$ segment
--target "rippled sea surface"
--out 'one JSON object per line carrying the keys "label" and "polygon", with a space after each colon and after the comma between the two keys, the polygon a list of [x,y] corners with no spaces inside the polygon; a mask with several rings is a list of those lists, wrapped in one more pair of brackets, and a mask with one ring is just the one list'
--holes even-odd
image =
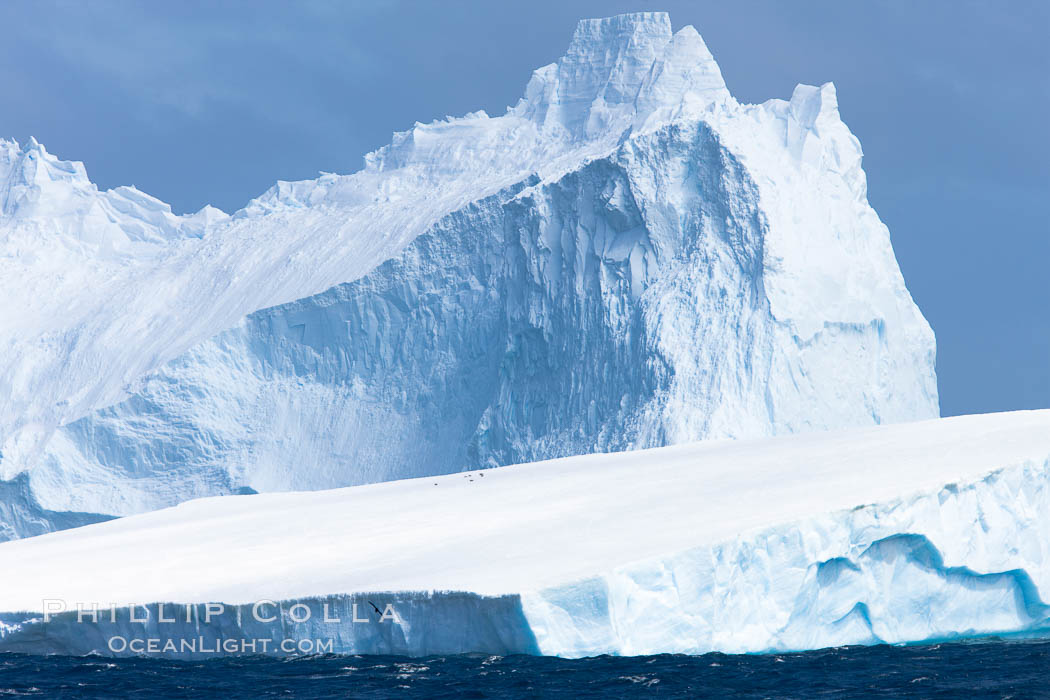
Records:
{"label": "rippled sea surface", "polygon": [[546,657],[469,655],[417,658],[374,656],[330,656],[281,659],[250,657],[217,659],[203,662],[0,654],[0,696],[103,698],[142,697],[293,698],[513,698],[522,697],[587,698],[647,697],[680,698],[717,697],[752,698],[930,697],[939,698],[1050,698],[1050,641],[991,641],[906,647],[851,647],[792,654],[616,657],[569,660]]}

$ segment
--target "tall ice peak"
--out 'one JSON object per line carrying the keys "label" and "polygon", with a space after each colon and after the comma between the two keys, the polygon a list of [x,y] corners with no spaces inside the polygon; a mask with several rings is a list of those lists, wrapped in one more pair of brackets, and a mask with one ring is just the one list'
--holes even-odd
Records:
{"label": "tall ice peak", "polygon": [[671,117],[685,101],[702,102],[702,106],[731,100],[716,62],[697,31],[689,25],[673,35],[667,12],[643,12],[579,21],[567,53],[559,61],[536,70],[527,86],[525,96],[511,112],[533,120],[548,130],[564,129],[574,138],[594,138],[611,129],[642,124],[654,111]]}
{"label": "tall ice peak", "polygon": [[[503,117],[490,118],[483,111],[428,124],[416,123],[411,130],[395,133],[391,143],[364,157],[367,170],[381,171],[422,164],[430,174],[441,173],[455,177],[465,171],[494,170],[535,158],[538,152],[563,152],[573,147],[600,143],[611,148],[627,130],[647,130],[682,116],[695,117],[720,106],[735,104],[723,81],[718,65],[698,32],[689,25],[673,34],[667,13],[644,12],[580,21],[566,52],[558,61],[535,70],[521,100]],[[263,211],[273,204],[275,192],[268,193],[248,207],[248,211]],[[520,132],[521,119],[530,121],[536,128]]]}

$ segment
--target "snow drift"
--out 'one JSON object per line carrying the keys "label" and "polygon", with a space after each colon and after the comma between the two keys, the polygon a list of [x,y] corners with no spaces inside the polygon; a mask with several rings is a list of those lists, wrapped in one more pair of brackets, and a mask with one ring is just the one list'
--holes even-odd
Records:
{"label": "snow drift", "polygon": [[[208,651],[175,655],[206,657],[216,645],[269,638],[274,652],[283,641],[331,640],[330,652],[440,654],[472,651],[561,655],[750,652],[883,642],[911,642],[990,634],[1046,634],[1050,629],[1050,410],[953,418],[758,440],[720,441],[599,455],[326,491],[208,498],[151,513],[0,544],[0,569],[10,572],[0,593],[0,650],[111,654],[110,639],[201,640]],[[397,620],[379,620],[367,602],[396,611]],[[205,623],[208,602],[227,604],[224,613]],[[100,607],[99,619],[77,618],[77,608]]]}
{"label": "snow drift", "polygon": [[565,57],[535,72],[520,102],[498,118],[478,113],[412,128],[369,157],[360,173],[278,185],[231,217],[211,208],[185,218],[132,187],[99,193],[80,164],[58,160],[38,144],[0,148],[0,336],[0,479],[29,481],[2,493],[25,495],[7,507],[24,515],[0,531],[2,537],[33,535],[70,521],[54,514],[128,515],[207,495],[336,487],[587,453],[653,447],[709,438],[740,438],[936,417],[933,333],[906,290],[884,226],[867,203],[859,144],[839,118],[834,86],[799,86],[790,99],[745,106],[732,99],[702,38],[689,26],[673,34],[665,13],[642,13],[580,23]]}

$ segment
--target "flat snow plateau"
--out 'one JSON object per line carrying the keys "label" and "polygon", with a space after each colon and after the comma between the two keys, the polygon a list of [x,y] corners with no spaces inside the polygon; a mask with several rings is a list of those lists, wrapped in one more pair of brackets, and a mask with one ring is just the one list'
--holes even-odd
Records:
{"label": "flat snow plateau", "polygon": [[[382,592],[368,597],[396,605],[402,620],[384,633],[342,626],[335,651],[408,653],[527,652],[568,655],[797,649],[851,643],[902,642],[996,633],[1039,633],[1047,629],[1050,582],[1050,410],[970,416],[750,441],[717,441],[622,453],[589,455],[487,470],[324,491],[206,498],[163,510],[0,545],[0,569],[7,572],[0,598],[0,614],[0,649],[106,652],[104,635],[91,636],[71,621],[39,634],[43,599],[61,599],[69,604],[248,603],[261,600],[317,602],[327,596]],[[283,620],[279,635],[323,634],[318,621],[302,626]],[[239,619],[235,634],[254,633]]]}

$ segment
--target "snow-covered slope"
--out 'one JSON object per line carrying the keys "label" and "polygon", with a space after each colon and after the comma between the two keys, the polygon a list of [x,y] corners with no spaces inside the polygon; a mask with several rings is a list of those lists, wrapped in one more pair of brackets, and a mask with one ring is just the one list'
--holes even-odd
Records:
{"label": "snow-covered slope", "polygon": [[[1050,414],[1047,410],[975,416],[749,441],[714,441],[643,451],[598,455],[328,491],[208,498],[164,510],[0,545],[0,569],[11,572],[0,592],[0,650],[110,653],[109,638],[249,638],[334,640],[333,651],[383,653],[523,652],[568,655],[801,649],[832,645],[914,641],[986,634],[1050,633]],[[355,600],[392,607],[400,620],[353,622],[343,612]],[[46,598],[48,610],[102,607],[97,624],[67,612],[40,624]],[[193,619],[208,601],[232,606],[209,624]],[[131,623],[127,608],[109,613],[107,605],[148,604]],[[157,602],[196,604],[185,624],[185,607],[157,609]],[[251,607],[260,600],[284,602],[262,607],[257,621]],[[324,604],[339,623],[323,621]]]}
{"label": "snow-covered slope", "polygon": [[124,515],[213,494],[323,488],[592,452],[658,446],[705,438],[746,437],[936,417],[933,334],[906,290],[883,224],[867,203],[859,144],[839,118],[834,87],[799,86],[790,99],[744,106],[732,99],[702,38],[689,26],[675,33],[662,12],[580,22],[565,58],[536,71],[519,103],[499,118],[477,113],[400,132],[356,174],[278,185],[230,218],[211,209],[182,219],[135,189],[98,193],[77,163],[57,161],[36,144],[2,149],[0,243],[0,394],[0,480],[26,473],[37,510]]}

